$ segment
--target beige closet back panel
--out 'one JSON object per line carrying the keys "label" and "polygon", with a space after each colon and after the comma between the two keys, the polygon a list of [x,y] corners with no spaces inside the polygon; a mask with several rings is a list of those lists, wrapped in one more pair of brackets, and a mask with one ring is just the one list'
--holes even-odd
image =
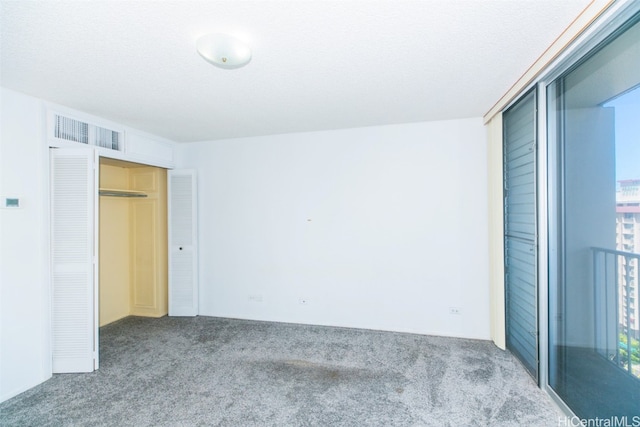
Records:
{"label": "beige closet back panel", "polygon": [[[130,261],[131,257],[129,246],[129,199],[114,197],[100,197],[99,230],[99,266],[100,270],[99,281],[100,305],[99,320],[100,326],[104,325],[125,317],[130,314]],[[127,168],[101,164],[100,169],[100,188],[117,188],[124,189],[128,187],[129,176]]]}
{"label": "beige closet back panel", "polygon": [[147,198],[131,200],[131,251],[132,257],[131,278],[131,314],[144,316],[159,317],[167,314],[168,310],[167,299],[167,217],[166,208],[167,200],[166,177],[166,170],[153,167],[134,168],[130,172],[130,189],[146,193]]}
{"label": "beige closet back panel", "polygon": [[129,315],[160,317],[168,313],[167,252],[167,197],[166,170],[154,167],[148,167],[112,160],[101,161],[100,178],[100,187],[115,190],[128,190],[144,193],[146,197],[136,198],[101,196],[100,204],[100,327]]}

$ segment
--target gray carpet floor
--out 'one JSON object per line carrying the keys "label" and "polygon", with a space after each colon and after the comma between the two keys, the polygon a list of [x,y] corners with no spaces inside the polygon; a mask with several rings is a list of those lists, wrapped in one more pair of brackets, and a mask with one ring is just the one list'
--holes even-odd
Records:
{"label": "gray carpet floor", "polygon": [[100,369],[90,374],[57,374],[44,383],[0,404],[0,425],[5,426],[510,426],[557,426],[561,414],[510,353],[501,351],[490,342],[387,332],[201,317],[153,319],[130,317],[101,328]]}

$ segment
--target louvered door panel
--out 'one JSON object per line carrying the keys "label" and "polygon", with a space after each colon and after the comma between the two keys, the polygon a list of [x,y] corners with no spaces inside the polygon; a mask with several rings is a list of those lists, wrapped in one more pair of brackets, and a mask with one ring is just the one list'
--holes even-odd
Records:
{"label": "louvered door panel", "polygon": [[91,372],[95,367],[94,355],[96,350],[94,344],[97,337],[97,325],[95,317],[94,274],[93,254],[94,250],[94,208],[95,186],[92,150],[60,149],[51,149],[51,207],[52,299],[52,330],[53,372]]}
{"label": "louvered door panel", "polygon": [[537,237],[536,210],[536,160],[535,156],[536,138],[536,105],[535,90],[525,96],[503,114],[504,136],[504,177],[505,191],[504,218],[506,321],[506,334],[507,348],[518,357],[534,378],[538,379],[538,355],[537,258],[536,241]]}
{"label": "louvered door panel", "polygon": [[168,212],[169,236],[169,316],[194,316],[198,314],[197,248],[196,205],[196,179],[195,172],[190,170],[173,170],[168,172],[168,186],[169,208]]}

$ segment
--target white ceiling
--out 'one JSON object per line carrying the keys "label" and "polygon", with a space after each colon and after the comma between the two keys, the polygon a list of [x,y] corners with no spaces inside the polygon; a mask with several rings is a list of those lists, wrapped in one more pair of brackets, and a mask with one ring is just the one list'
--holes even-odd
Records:
{"label": "white ceiling", "polygon": [[[1,85],[180,142],[482,116],[587,5],[590,0],[492,0],[274,1],[0,1]],[[229,32],[250,43],[254,57],[246,67],[235,70],[218,69],[204,61],[195,50],[195,39],[209,32]]]}

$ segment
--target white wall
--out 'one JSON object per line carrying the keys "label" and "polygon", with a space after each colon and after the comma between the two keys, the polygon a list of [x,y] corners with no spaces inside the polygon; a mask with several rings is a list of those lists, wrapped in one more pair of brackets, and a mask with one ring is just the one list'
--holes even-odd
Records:
{"label": "white wall", "polygon": [[498,113],[491,119],[487,125],[488,206],[489,210],[488,235],[490,300],[491,338],[498,348],[506,349],[506,329],[504,273],[505,275],[504,258],[504,205],[503,156],[503,126],[502,113]]}
{"label": "white wall", "polygon": [[[480,118],[249,138],[187,144],[178,147],[178,166],[199,170],[200,314],[205,315],[364,328],[489,339],[489,316],[486,131]],[[461,315],[450,315],[449,307],[460,307]]]}
{"label": "white wall", "polygon": [[22,208],[13,210],[0,208],[0,401],[5,400],[51,377],[49,337],[48,242],[46,188],[48,180],[48,153],[42,136],[43,110],[41,101],[9,90],[0,89],[1,106],[0,123],[0,196],[19,196]]}

